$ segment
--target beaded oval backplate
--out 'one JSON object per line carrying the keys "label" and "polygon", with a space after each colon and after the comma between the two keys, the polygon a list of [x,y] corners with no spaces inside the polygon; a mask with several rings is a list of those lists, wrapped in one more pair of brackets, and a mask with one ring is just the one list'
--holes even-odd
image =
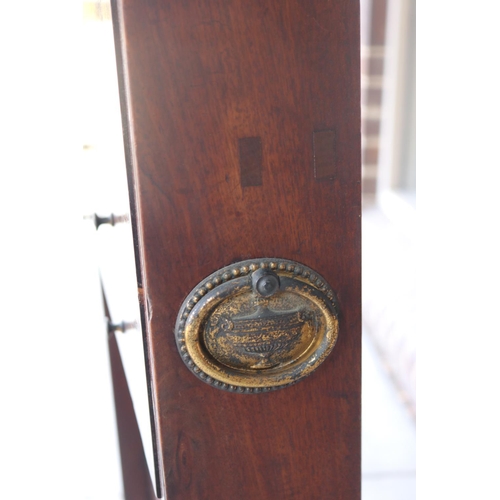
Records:
{"label": "beaded oval backplate", "polygon": [[323,278],[306,266],[290,260],[263,258],[239,262],[223,268],[204,279],[187,297],[181,307],[175,329],[178,349],[187,367],[203,381],[221,389],[244,393],[257,393],[280,388],[294,383],[307,376],[323,362],[335,345],[338,334],[338,315],[335,294]]}

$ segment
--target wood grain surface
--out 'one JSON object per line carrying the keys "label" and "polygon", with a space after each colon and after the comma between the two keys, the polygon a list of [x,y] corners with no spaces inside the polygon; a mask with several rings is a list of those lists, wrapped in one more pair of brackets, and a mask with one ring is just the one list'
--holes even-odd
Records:
{"label": "wood grain surface", "polygon": [[[360,499],[360,147],[359,4],[350,0],[115,0],[113,6],[131,198],[139,271],[139,291],[145,311],[145,327],[161,478],[169,500]],[[200,381],[185,367],[177,351],[173,329],[182,300],[203,277],[233,262],[259,257],[278,257],[302,262],[322,275],[338,295],[340,310],[340,337],[331,355],[310,377],[290,387],[270,393],[246,395],[224,392]],[[315,169],[315,136],[320,145],[319,170]]]}

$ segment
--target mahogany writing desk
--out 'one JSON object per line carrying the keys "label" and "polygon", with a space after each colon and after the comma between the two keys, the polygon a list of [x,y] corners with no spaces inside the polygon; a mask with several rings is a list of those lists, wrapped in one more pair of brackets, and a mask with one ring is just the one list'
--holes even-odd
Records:
{"label": "mahogany writing desk", "polygon": [[[146,383],[150,406],[156,494],[174,500],[360,499],[360,136],[359,5],[349,0],[114,0],[112,10],[120,88],[137,287],[144,344]],[[116,342],[121,318],[111,317],[110,346],[127,499],[154,498]]]}

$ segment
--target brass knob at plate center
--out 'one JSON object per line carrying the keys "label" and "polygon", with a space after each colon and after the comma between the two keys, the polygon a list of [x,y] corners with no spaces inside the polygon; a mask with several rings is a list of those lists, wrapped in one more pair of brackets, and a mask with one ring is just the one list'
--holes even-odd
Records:
{"label": "brass knob at plate center", "polygon": [[252,283],[253,289],[263,297],[268,297],[272,295],[279,289],[280,283],[279,277],[272,271],[260,268],[252,274]]}

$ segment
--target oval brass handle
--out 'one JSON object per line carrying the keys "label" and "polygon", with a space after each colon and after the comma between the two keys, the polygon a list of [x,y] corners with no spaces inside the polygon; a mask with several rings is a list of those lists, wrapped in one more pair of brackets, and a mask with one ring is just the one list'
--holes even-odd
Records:
{"label": "oval brass handle", "polygon": [[289,260],[263,258],[236,263],[219,270],[202,281],[187,297],[181,307],[176,324],[176,340],[180,354],[188,368],[202,380],[220,389],[248,393],[267,391],[292,384],[307,376],[322,363],[334,347],[338,334],[338,319],[336,298],[332,290],[323,278],[306,266]]}

